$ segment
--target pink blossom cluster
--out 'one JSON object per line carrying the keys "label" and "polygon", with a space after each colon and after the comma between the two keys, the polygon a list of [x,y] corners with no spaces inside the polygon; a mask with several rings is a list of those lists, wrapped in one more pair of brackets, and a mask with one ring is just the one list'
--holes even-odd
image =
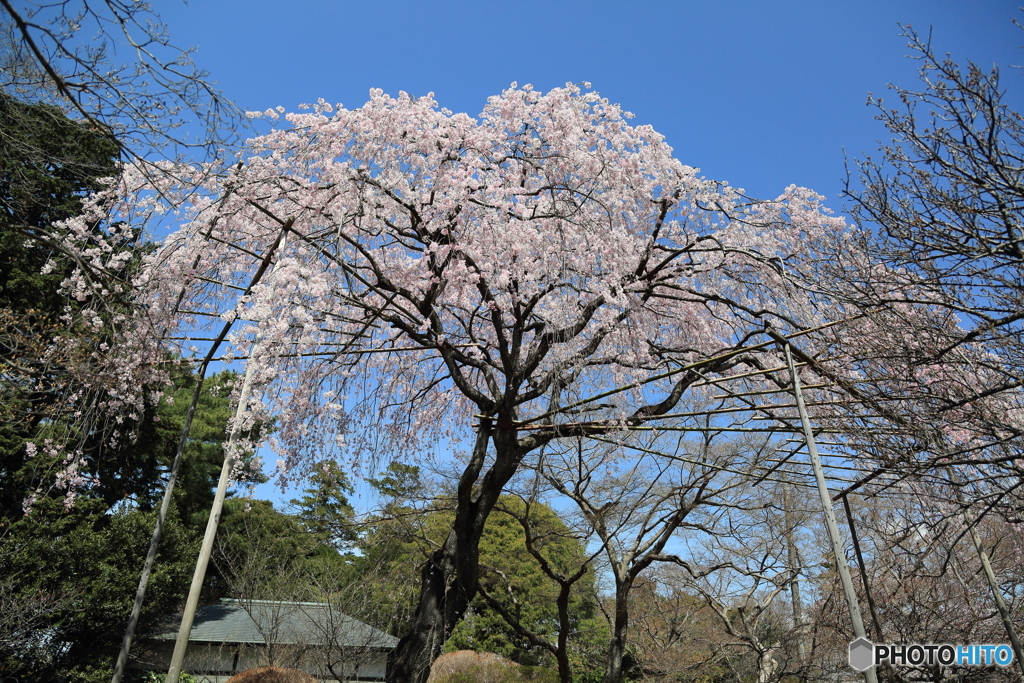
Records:
{"label": "pink blossom cluster", "polygon": [[[844,230],[842,219],[829,215],[814,192],[791,186],[774,201],[758,201],[677,161],[665,140],[648,125],[630,126],[627,113],[584,87],[570,85],[545,93],[515,85],[490,101],[478,118],[441,109],[431,96],[394,98],[374,89],[367,104],[353,111],[321,101],[304,114],[272,110],[256,115],[279,122],[271,132],[253,139],[237,165],[220,177],[206,168],[174,167],[164,186],[140,185],[124,202],[124,212],[152,212],[168,197],[188,197],[174,209],[176,227],[132,286],[147,318],[126,339],[111,381],[114,400],[139,400],[130,393],[166,346],[232,324],[226,355],[246,358],[254,387],[241,428],[275,415],[278,429],[273,442],[287,470],[334,453],[358,461],[368,456],[420,450],[464,437],[480,415],[510,410],[522,421],[562,403],[623,384],[647,380],[677,362],[690,361],[727,349],[765,322],[809,326],[825,320],[812,298],[792,284],[824,235]],[[667,380],[635,389],[619,416],[673,383]],[[270,267],[257,284],[250,283],[261,267]],[[188,356],[187,340],[176,350]]]}
{"label": "pink blossom cluster", "polygon": [[[917,305],[903,304],[800,339],[832,376],[857,385],[874,403],[854,406],[840,389],[808,391],[815,424],[879,437],[891,429],[928,423],[951,451],[972,452],[1004,437],[992,424],[1024,429],[1024,408],[1014,392],[968,401],[1003,382],[998,358],[969,342],[938,354],[964,333],[954,316],[938,314],[923,284],[910,273],[879,267],[849,241],[844,219],[831,215],[815,192],[790,185],[775,200],[756,200],[677,161],[663,137],[584,85],[543,92],[513,84],[474,117],[441,109],[432,97],[389,96],[375,89],[365,105],[353,111],[321,101],[299,114],[273,109],[250,115],[274,122],[273,131],[255,138],[225,174],[208,165],[162,164],[160,175],[131,166],[86,202],[84,214],[59,225],[63,247],[81,266],[62,286],[81,306],[67,311],[66,323],[98,331],[110,323],[126,333],[115,345],[92,348],[79,335],[55,340],[54,355],[88,355],[95,363],[81,364],[80,391],[68,399],[115,421],[112,438],[132,438],[119,423],[159,398],[170,356],[192,357],[227,327],[222,359],[244,358],[253,388],[241,417],[236,452],[252,452],[267,435],[251,429],[273,418],[280,471],[300,475],[327,456],[353,463],[462,443],[485,416],[510,415],[521,424],[572,422],[580,417],[564,408],[617,387],[632,386],[587,414],[619,425],[671,394],[678,377],[665,372],[757,340],[765,323],[784,330],[806,329],[851,315],[857,291],[842,293],[822,278],[821,263],[840,254],[865,288],[919,293]],[[40,449],[61,467],[55,482],[70,503],[88,478],[75,444],[53,439]],[[120,248],[138,227],[170,231],[130,283],[102,275],[121,272],[131,252]],[[750,377],[734,386],[786,386],[785,372]],[[778,363],[778,355],[757,365],[738,363],[721,373],[740,375]],[[903,450],[920,446],[910,431],[894,439]],[[802,368],[805,385],[822,382],[822,374]]]}
{"label": "pink blossom cluster", "polygon": [[[271,440],[283,471],[297,473],[330,455],[358,464],[367,458],[422,451],[464,439],[484,415],[512,414],[519,422],[571,420],[559,407],[630,384],[601,415],[622,421],[671,393],[676,377],[653,380],[670,369],[735,348],[769,323],[780,329],[804,329],[849,315],[848,307],[817,284],[818,266],[846,237],[846,227],[812,191],[790,185],[776,200],[756,200],[677,161],[663,137],[586,87],[570,85],[545,93],[512,84],[475,118],[440,108],[432,97],[390,96],[374,89],[367,104],[353,111],[321,101],[302,114],[276,109],[251,115],[274,121],[273,131],[255,138],[226,174],[209,166],[165,164],[159,177],[130,167],[65,228],[84,265],[64,286],[84,305],[87,324],[104,324],[94,312],[105,298],[129,296],[143,315],[116,323],[128,331],[116,349],[103,350],[109,361],[92,379],[110,413],[142,412],[146,388],[163,384],[169,350],[185,357],[229,326],[222,358],[244,358],[253,388],[238,426],[242,434],[273,416],[278,429]],[[912,386],[923,414],[930,392],[951,401],[987,380],[984,355],[961,349],[939,365],[900,365],[893,350],[940,343],[887,322],[883,313],[805,340],[837,375],[907,397]],[[118,232],[142,224],[172,227],[133,283],[100,285],[89,273],[119,269]],[[968,443],[978,407],[965,404],[953,412],[946,431],[952,442]],[[865,276],[891,287],[914,287],[913,277],[857,262]],[[817,407],[815,420],[846,424],[845,408]],[[924,330],[937,325],[926,300],[900,318],[919,316]],[[101,214],[114,219],[108,236],[89,231]],[[264,436],[257,434],[235,446],[250,451]]]}
{"label": "pink blossom cluster", "polygon": [[[64,509],[69,509],[73,506],[79,490],[86,483],[89,478],[82,469],[88,467],[88,461],[84,458],[81,450],[62,453],[62,445],[52,439],[46,438],[43,442],[41,451],[35,442],[27,442],[25,446],[26,453],[28,458],[34,458],[41,454],[49,457],[59,464],[52,487],[65,492],[64,501]],[[28,495],[22,502],[22,510],[27,516],[43,491],[41,487]]]}

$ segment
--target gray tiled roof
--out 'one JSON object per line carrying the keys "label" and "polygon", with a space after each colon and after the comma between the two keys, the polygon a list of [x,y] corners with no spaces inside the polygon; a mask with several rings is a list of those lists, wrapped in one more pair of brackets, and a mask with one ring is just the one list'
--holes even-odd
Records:
{"label": "gray tiled roof", "polygon": [[[190,642],[225,643],[266,643],[260,628],[278,644],[315,644],[333,636],[338,647],[394,648],[398,639],[355,619],[341,613],[322,603],[259,601],[247,601],[243,604],[236,600],[223,600],[218,603],[202,607],[197,611],[190,634]],[[177,635],[177,624],[154,636],[159,640],[174,640]]]}

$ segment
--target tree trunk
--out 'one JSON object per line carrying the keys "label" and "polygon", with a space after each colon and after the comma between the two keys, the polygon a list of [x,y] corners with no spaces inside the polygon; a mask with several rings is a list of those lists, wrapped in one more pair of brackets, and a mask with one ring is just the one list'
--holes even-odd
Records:
{"label": "tree trunk", "polygon": [[[515,430],[511,428],[502,429],[501,424],[512,425],[511,420],[498,419],[499,429],[492,431],[490,421],[484,419],[470,461],[460,479],[457,492],[456,515],[445,544],[433,553],[421,572],[421,591],[411,630],[399,642],[388,661],[386,683],[426,683],[432,663],[441,653],[443,646],[451,632],[461,619],[477,591],[479,580],[479,544],[487,518],[500,496],[504,486],[514,473],[522,456],[517,446]],[[494,463],[484,476],[479,477],[491,440],[495,450]]]}
{"label": "tree trunk", "polygon": [[808,650],[805,635],[803,611],[798,575],[801,568],[799,554],[795,538],[795,526],[790,505],[789,489],[787,485],[783,490],[783,503],[785,534],[787,549],[788,569],[794,573],[790,588],[794,634],[796,640],[799,669],[807,664]]}
{"label": "tree trunk", "polygon": [[572,683],[572,672],[568,654],[568,638],[570,630],[569,607],[569,600],[572,583],[562,582],[557,602],[559,621],[559,631],[555,655],[557,663],[560,683]]}
{"label": "tree trunk", "polygon": [[457,536],[459,530],[453,528],[443,546],[434,552],[421,571],[421,593],[410,632],[402,638],[389,659],[386,676],[388,683],[422,683],[426,681],[433,661],[441,651],[451,629],[464,612],[472,596],[465,593],[470,587],[475,594],[476,583],[469,587],[457,577]]}
{"label": "tree trunk", "polygon": [[623,677],[623,661],[625,654],[629,616],[627,599],[632,585],[632,575],[624,581],[617,581],[616,591],[614,621],[608,648],[607,668],[602,683],[622,683]]}
{"label": "tree trunk", "polygon": [[779,663],[775,656],[776,648],[772,647],[758,652],[758,672],[757,683],[771,683],[777,680],[779,669]]}

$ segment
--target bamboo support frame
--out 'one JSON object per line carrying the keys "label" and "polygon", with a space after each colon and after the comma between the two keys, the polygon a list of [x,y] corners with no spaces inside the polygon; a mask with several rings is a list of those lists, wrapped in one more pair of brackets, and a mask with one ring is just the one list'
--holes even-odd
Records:
{"label": "bamboo support frame", "polygon": [[[240,392],[230,435],[225,449],[225,454],[215,495],[199,555],[197,561],[166,679],[174,682],[178,681],[189,641],[192,627],[220,519],[234,461],[233,451],[241,432],[241,421],[245,414],[251,388],[252,366],[248,364]],[[258,338],[253,346],[259,343]]]}
{"label": "bamboo support frame", "polygon": [[[195,411],[208,367],[212,359],[233,325],[233,321],[225,323],[220,333],[208,351],[206,359],[200,367],[193,394],[180,437],[175,457],[172,464],[144,564],[132,609],[112,675],[112,683],[120,683],[134,637],[162,533],[190,430]],[[250,291],[262,278],[267,271],[271,260],[291,224],[289,221],[282,229],[250,280],[246,292]]]}
{"label": "bamboo support frame", "polygon": [[976,520],[972,519],[969,508],[964,504],[959,484],[952,468],[948,468],[949,483],[953,485],[957,500],[961,508],[962,514],[980,562],[995,603],[1008,637],[1018,666],[1024,675],[1024,651],[1018,634],[995,575],[987,552],[976,528]]}
{"label": "bamboo support frame", "polygon": [[[199,556],[197,561],[189,594],[179,629],[166,680],[178,683],[202,586],[210,557],[234,460],[232,454],[234,445],[239,437],[241,420],[245,413],[251,384],[252,366],[247,364],[234,419],[225,454],[219,481]],[[360,332],[353,335],[353,340],[362,336],[376,321],[376,316],[370,316]],[[283,221],[281,243],[283,248],[292,221]],[[258,335],[252,347],[258,345],[260,339]],[[182,436],[187,436],[187,429]],[[347,352],[343,349],[340,353]]]}
{"label": "bamboo support frame", "polygon": [[[633,444],[626,444],[610,439],[599,436],[591,436],[592,439],[613,445],[624,449],[633,450],[664,458],[697,466],[713,469],[746,477],[758,476],[758,481],[768,481],[817,490],[815,485],[791,480],[784,478],[776,478],[758,474],[755,469],[744,471],[739,469],[692,459],[677,455],[670,454]],[[794,470],[777,470],[785,474],[795,474],[801,476],[811,476],[810,473]],[[826,478],[837,483],[845,480],[840,480],[826,474]],[[870,497],[877,497],[878,494],[872,493]],[[772,470],[767,473],[776,471]]]}

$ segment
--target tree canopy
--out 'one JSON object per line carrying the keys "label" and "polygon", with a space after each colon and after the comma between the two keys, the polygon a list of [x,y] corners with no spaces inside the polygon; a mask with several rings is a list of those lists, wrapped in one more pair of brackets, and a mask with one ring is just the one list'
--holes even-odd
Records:
{"label": "tree canopy", "polygon": [[[272,388],[247,406],[250,421],[270,410],[280,421],[276,440],[293,472],[333,452],[360,459],[419,449],[446,438],[471,444],[459,484],[451,533],[424,569],[421,601],[413,627],[392,661],[391,680],[420,680],[477,591],[479,541],[487,518],[524,456],[553,440],[600,434],[668,413],[700,375],[684,367],[697,362],[705,372],[721,372],[747,361],[737,349],[768,320],[803,328],[819,319],[805,298],[778,296],[817,238],[843,224],[821,209],[817,195],[793,186],[775,201],[755,201],[675,160],[661,137],[647,126],[630,126],[622,110],[578,86],[541,93],[517,87],[492,98],[478,119],[440,109],[432,98],[388,97],[376,90],[365,107],[352,111],[319,104],[314,112],[286,116],[288,125],[254,140],[238,166],[221,178],[180,168],[178,186],[160,185],[165,193],[202,188],[177,232],[155,253],[135,286],[136,300],[147,309],[147,323],[124,342],[118,373],[142,369],[169,335],[188,336],[223,318],[241,321],[231,340],[253,369],[254,393]],[[614,403],[604,402],[580,424],[573,407],[620,386]],[[273,263],[273,275],[249,291],[250,281]]]}

